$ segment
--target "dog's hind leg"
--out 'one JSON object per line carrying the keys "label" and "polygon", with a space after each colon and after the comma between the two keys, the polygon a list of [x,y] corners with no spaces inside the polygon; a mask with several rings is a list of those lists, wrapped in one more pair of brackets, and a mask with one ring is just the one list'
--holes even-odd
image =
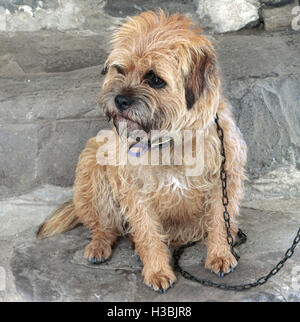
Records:
{"label": "dog's hind leg", "polygon": [[110,257],[112,252],[112,246],[117,240],[119,233],[117,216],[115,214],[116,209],[113,206],[112,194],[106,173],[106,167],[98,164],[96,158],[97,149],[100,147],[94,138],[89,140],[79,159],[76,171],[76,176],[74,188],[74,202],[76,214],[80,220],[91,232],[92,239],[85,249],[84,257],[93,263],[99,263],[104,261]]}

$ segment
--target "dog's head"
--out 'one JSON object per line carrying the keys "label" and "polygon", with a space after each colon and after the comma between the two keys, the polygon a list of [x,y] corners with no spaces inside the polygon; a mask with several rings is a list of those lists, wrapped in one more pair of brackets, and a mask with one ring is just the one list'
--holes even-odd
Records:
{"label": "dog's head", "polygon": [[176,131],[184,129],[203,129],[214,119],[219,103],[219,80],[215,53],[211,42],[204,36],[199,34],[200,29],[194,27],[191,21],[184,16],[176,14],[169,16],[162,11],[155,13],[150,11],[129,19],[115,33],[112,42],[113,47],[103,69],[106,76],[99,98],[99,102],[108,117],[112,119],[117,129],[121,121],[125,123],[129,132],[138,128],[148,132],[153,129],[160,130]]}

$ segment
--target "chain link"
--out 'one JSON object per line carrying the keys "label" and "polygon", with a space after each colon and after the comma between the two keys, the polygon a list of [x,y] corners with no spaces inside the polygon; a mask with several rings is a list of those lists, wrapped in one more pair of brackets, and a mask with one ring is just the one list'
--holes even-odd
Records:
{"label": "chain link", "polygon": [[[300,228],[299,228],[291,246],[286,252],[284,256],[270,272],[266,275],[261,277],[254,282],[237,285],[231,285],[223,283],[216,283],[209,280],[197,278],[181,268],[179,264],[179,261],[185,249],[196,244],[195,242],[184,245],[176,249],[173,254],[174,262],[174,269],[187,279],[198,283],[204,286],[217,288],[222,290],[243,291],[265,284],[270,278],[278,273],[284,265],[287,260],[293,256],[295,248],[300,241]],[[217,131],[221,144],[221,154],[223,158],[220,171],[220,177],[222,185],[222,201],[224,208],[223,216],[227,235],[227,241],[233,255],[238,261],[240,257],[235,251],[234,247],[246,242],[247,236],[239,229],[237,234],[240,239],[234,245],[234,240],[231,234],[230,225],[230,215],[228,211],[229,200],[227,192],[227,174],[225,168],[226,156],[224,146],[224,134],[222,129],[219,124],[219,118],[217,113],[215,120]]]}

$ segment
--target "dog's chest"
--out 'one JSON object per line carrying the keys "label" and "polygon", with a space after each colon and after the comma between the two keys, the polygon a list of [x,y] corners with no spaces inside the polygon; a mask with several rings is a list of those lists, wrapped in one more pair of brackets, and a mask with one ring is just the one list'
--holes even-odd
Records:
{"label": "dog's chest", "polygon": [[156,210],[156,213],[162,218],[167,219],[173,218],[172,221],[176,218],[180,217],[182,221],[199,212],[201,202],[202,198],[202,193],[195,184],[195,182],[192,182],[188,177],[184,176],[177,176],[175,175],[166,177],[162,180],[159,188],[154,195],[156,196],[153,200],[153,206]]}
{"label": "dog's chest", "polygon": [[170,176],[163,181],[162,188],[163,188],[170,191],[170,193],[185,193],[183,192],[189,189],[189,185],[187,181],[182,177],[174,176]]}
{"label": "dog's chest", "polygon": [[149,171],[144,168],[143,171],[136,171],[134,176],[130,177],[134,180],[127,184],[132,190],[134,186],[136,190],[136,195],[139,204],[148,203],[159,212],[166,213],[170,212],[176,214],[179,210],[182,214],[188,208],[194,212],[194,206],[198,206],[199,201],[202,195],[202,189],[200,185],[204,183],[199,178],[186,176],[184,171],[180,171],[180,169],[160,169],[160,171],[154,171],[153,168]]}
{"label": "dog's chest", "polygon": [[[190,198],[193,191],[196,188],[189,178],[184,175],[178,174],[175,175],[171,174],[167,175],[162,175],[154,179],[154,184],[152,184],[152,188],[149,192],[155,194],[157,199],[161,199],[165,204],[169,200],[171,204],[175,199],[178,202],[186,198]],[[148,178],[147,182],[151,182]]]}

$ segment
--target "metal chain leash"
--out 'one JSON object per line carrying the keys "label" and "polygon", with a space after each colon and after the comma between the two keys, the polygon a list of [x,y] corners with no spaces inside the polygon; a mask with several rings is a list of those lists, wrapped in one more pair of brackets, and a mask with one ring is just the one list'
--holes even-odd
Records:
{"label": "metal chain leash", "polygon": [[222,185],[222,201],[224,209],[223,216],[226,230],[227,234],[227,242],[231,248],[231,252],[236,259],[238,261],[240,257],[236,252],[233,245],[234,241],[234,240],[231,234],[230,223],[230,215],[228,211],[227,207],[229,204],[229,200],[227,192],[227,174],[225,170],[226,157],[225,153],[224,142],[224,135],[223,130],[220,126],[218,120],[219,120],[218,115],[217,113],[216,115],[215,122],[217,127],[217,131],[221,144],[221,152],[220,152],[223,159],[221,165],[220,173],[220,177]]}
{"label": "metal chain leash", "polygon": [[[237,291],[242,291],[250,289],[257,286],[265,284],[270,278],[278,273],[284,265],[287,260],[293,256],[295,248],[300,241],[300,228],[299,228],[291,246],[286,252],[284,256],[268,274],[261,277],[254,282],[236,285],[231,285],[224,283],[216,283],[209,280],[197,278],[188,272],[182,269],[179,264],[179,261],[185,249],[196,244],[197,242],[190,243],[182,246],[176,249],[173,254],[174,262],[174,269],[187,279],[198,283],[204,286],[217,288],[219,289]],[[245,234],[239,229],[237,234],[239,238],[238,242],[234,244],[234,240],[231,234],[230,225],[230,215],[227,208],[229,204],[229,200],[227,192],[227,176],[225,168],[226,156],[224,146],[224,134],[222,129],[219,124],[219,118],[217,113],[216,115],[215,122],[217,127],[217,131],[221,144],[221,154],[223,158],[221,165],[220,176],[222,187],[222,201],[224,208],[223,216],[227,235],[227,241],[231,249],[232,254],[236,258],[237,262],[240,258],[233,247],[240,245],[245,242],[247,238]]]}

